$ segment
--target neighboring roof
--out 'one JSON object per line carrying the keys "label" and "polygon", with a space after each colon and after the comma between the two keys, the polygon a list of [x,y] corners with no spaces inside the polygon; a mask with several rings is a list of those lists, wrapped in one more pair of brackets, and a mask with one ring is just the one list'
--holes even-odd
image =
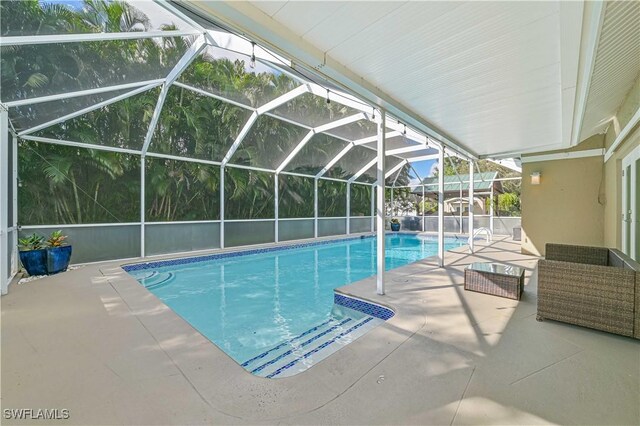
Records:
{"label": "neighboring roof", "polygon": [[[444,176],[444,192],[459,192],[461,188],[463,192],[470,190],[469,189],[469,177],[467,174],[458,176],[450,175]],[[498,172],[483,172],[474,174],[474,191],[489,191],[493,185],[500,182],[494,182],[498,176]],[[438,181],[438,177],[429,177],[422,181],[425,185],[425,190],[430,192],[437,191]],[[462,189],[461,185],[460,181],[462,181]]]}

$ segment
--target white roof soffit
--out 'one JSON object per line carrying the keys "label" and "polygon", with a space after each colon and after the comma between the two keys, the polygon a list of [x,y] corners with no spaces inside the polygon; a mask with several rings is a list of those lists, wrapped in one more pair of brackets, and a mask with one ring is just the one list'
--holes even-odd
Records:
{"label": "white roof soffit", "polygon": [[593,22],[599,22],[600,26],[599,31],[592,44],[590,76],[589,84],[582,88],[585,92],[582,119],[578,124],[580,131],[579,135],[574,135],[573,144],[577,143],[593,135],[605,132],[635,82],[640,76],[640,1],[609,1],[602,4],[597,10],[598,14],[594,13]]}
{"label": "white roof soffit", "polygon": [[254,2],[227,2],[192,0],[184,5],[204,16],[210,16],[232,29],[285,56],[292,58],[292,62],[311,69],[369,102],[378,105],[408,125],[473,157],[481,157],[564,148],[570,138],[573,117],[584,2],[298,2],[292,1]]}

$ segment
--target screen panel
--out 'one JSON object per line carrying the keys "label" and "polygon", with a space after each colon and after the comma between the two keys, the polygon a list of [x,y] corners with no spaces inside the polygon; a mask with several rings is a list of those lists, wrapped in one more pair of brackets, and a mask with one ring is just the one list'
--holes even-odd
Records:
{"label": "screen panel", "polygon": [[160,89],[155,89],[147,91],[62,122],[38,131],[33,135],[55,139],[71,141],[113,147],[140,150],[143,146],[153,112],[156,106]]}
{"label": "screen panel", "polygon": [[275,212],[274,195],[275,185],[274,174],[237,168],[227,167],[225,170],[225,220],[250,219],[267,219],[275,217]]}
{"label": "screen panel", "polygon": [[321,237],[337,235],[342,235],[346,234],[346,219],[340,218],[341,219],[333,218],[319,218],[318,221],[318,236]]}
{"label": "screen panel", "polygon": [[358,233],[371,232],[371,217],[358,217],[350,219],[350,233]]}
{"label": "screen panel", "polygon": [[197,250],[213,249],[220,248],[220,223],[185,223],[183,224],[147,224],[145,227],[145,250],[147,255],[152,255],[185,252]]}
{"label": "screen panel", "polygon": [[285,171],[306,174],[313,176],[317,175],[334,157],[346,147],[349,143],[343,140],[337,139],[325,134],[316,134],[310,139],[300,151],[285,168]]}
{"label": "screen panel", "polygon": [[25,141],[21,141],[18,152],[20,184],[18,197],[20,224],[25,225],[76,224],[135,222],[140,221],[140,156]]}
{"label": "screen panel", "polygon": [[23,45],[3,49],[2,101],[6,102],[104,87],[152,80],[166,77],[175,66],[188,48],[188,39],[174,37],[133,40],[121,40]]}
{"label": "screen panel", "polygon": [[359,111],[341,104],[337,102],[327,103],[324,97],[317,96],[311,93],[305,93],[271,111],[275,115],[312,127],[317,127],[343,118],[357,114]]}
{"label": "screen panel", "polygon": [[279,218],[301,218],[314,216],[314,179],[310,177],[306,177],[287,175],[279,175]]}
{"label": "screen panel", "polygon": [[367,120],[360,120],[328,131],[327,133],[353,141],[377,135],[377,124]]}
{"label": "screen panel", "polygon": [[67,242],[72,246],[71,264],[139,257],[141,253],[141,236],[140,225],[122,225],[75,227],[67,227],[60,225],[48,228],[22,229],[19,234],[21,239],[35,232],[47,236],[55,231],[61,230],[64,235],[68,236]]}
{"label": "screen panel", "polygon": [[325,176],[340,179],[349,179],[369,163],[376,158],[376,151],[362,146],[353,146],[350,150],[337,161],[327,172]]}
{"label": "screen panel", "polygon": [[346,193],[347,183],[323,179],[319,179],[318,184],[318,217],[346,217]]}
{"label": "screen panel", "polygon": [[0,32],[3,37],[44,35],[103,33],[135,32],[187,29],[191,28],[186,22],[155,3],[150,1],[120,1],[116,2],[104,1],[69,1],[63,2],[27,0],[3,0],[0,4]]}
{"label": "screen panel", "polygon": [[172,86],[169,90],[148,151],[159,153],[220,162],[224,157],[251,115],[251,111],[177,86]]}
{"label": "screen panel", "polygon": [[268,220],[266,221],[251,221],[229,222],[224,222],[225,230],[225,247],[231,247],[258,244],[271,243],[275,242],[275,220]]}
{"label": "screen panel", "polygon": [[146,171],[145,182],[145,204],[146,210],[145,221],[152,222],[210,220],[218,220],[220,216],[219,208],[220,196],[220,168],[200,163],[179,161],[160,158],[146,157],[145,164]]}
{"label": "screen panel", "polygon": [[350,216],[354,217],[357,216],[371,216],[371,199],[373,188],[371,185],[351,184],[350,195]]}
{"label": "screen panel", "polygon": [[22,131],[42,125],[73,113],[75,113],[103,102],[107,102],[131,91],[132,90],[120,90],[96,94],[76,97],[39,103],[14,107],[10,107],[8,113],[12,124],[17,131]]}
{"label": "screen panel", "polygon": [[312,219],[298,220],[282,219],[278,221],[279,229],[279,241],[286,241],[303,239],[314,238],[314,220]]}
{"label": "screen panel", "polygon": [[283,162],[294,148],[303,140],[304,136],[308,133],[307,129],[262,114],[255,122],[230,160],[231,164],[249,165],[250,166],[274,170]]}
{"label": "screen panel", "polygon": [[258,107],[288,92],[302,84],[283,72],[260,61],[256,61],[252,68],[251,63],[251,58],[247,55],[213,46],[207,46],[204,50],[180,76],[179,81],[222,97],[252,107]]}

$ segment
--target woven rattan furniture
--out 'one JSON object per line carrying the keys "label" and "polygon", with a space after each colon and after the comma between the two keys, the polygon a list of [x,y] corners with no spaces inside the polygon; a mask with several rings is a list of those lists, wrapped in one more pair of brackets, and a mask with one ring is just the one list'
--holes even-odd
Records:
{"label": "woven rattan furniture", "polygon": [[613,249],[555,244],[546,244],[546,259],[538,261],[538,307],[537,316],[538,320],[551,319],[640,339],[640,265],[620,251]]}
{"label": "woven rattan furniture", "polygon": [[465,290],[469,290],[502,297],[518,300],[520,299],[524,286],[524,269],[514,266],[497,263],[484,263],[476,262],[468,266],[465,270],[465,277],[464,286]]}

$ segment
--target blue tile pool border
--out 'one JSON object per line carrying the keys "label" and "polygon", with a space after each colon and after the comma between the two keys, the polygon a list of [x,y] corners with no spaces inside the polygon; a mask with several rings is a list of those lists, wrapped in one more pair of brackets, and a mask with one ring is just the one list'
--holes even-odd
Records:
{"label": "blue tile pool border", "polygon": [[386,307],[362,300],[357,298],[334,292],[334,304],[346,307],[386,321],[395,315],[394,311]]}
{"label": "blue tile pool border", "polygon": [[368,317],[362,321],[328,341],[295,359],[283,366],[278,369],[265,377],[270,379],[280,374],[284,371],[292,367],[302,360],[307,358],[318,352],[328,346],[334,343],[341,338],[361,327],[374,319],[372,317]]}
{"label": "blue tile pool border", "polygon": [[[143,270],[167,266],[182,265],[226,258],[245,256],[262,253],[295,249],[332,244],[338,242],[375,238],[375,234],[369,234],[350,237],[324,240],[270,247],[249,249],[243,249],[220,253],[190,257],[186,257],[171,259],[121,265],[122,269],[127,272]],[[419,234],[409,232],[387,232],[386,235],[411,235],[415,236]]]}

